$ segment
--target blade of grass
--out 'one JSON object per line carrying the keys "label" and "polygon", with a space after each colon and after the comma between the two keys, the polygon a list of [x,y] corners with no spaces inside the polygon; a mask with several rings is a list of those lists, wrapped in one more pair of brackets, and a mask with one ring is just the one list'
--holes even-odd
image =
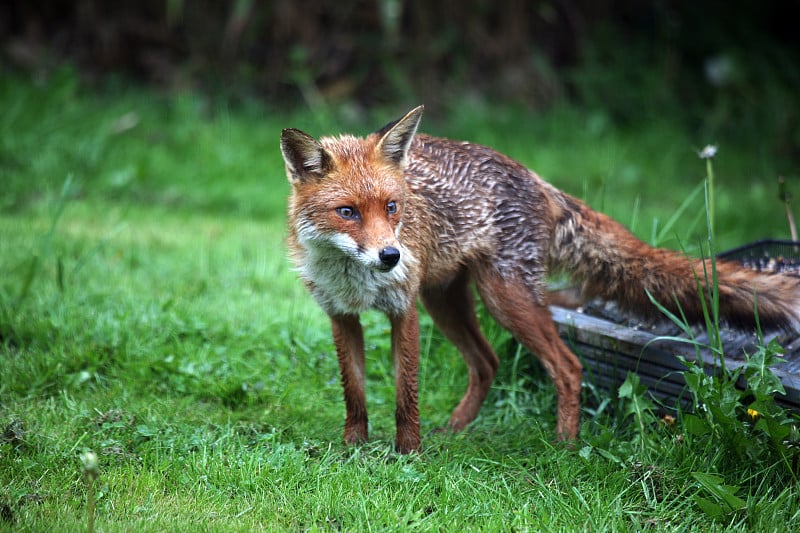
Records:
{"label": "blade of grass", "polygon": [[29,293],[33,282],[40,268],[40,264],[49,253],[52,241],[54,235],[59,221],[65,209],[68,199],[69,193],[73,179],[72,174],[68,174],[61,188],[49,229],[40,242],[38,250],[34,252],[24,276],[20,291],[16,299],[14,307],[18,308],[23,304]]}

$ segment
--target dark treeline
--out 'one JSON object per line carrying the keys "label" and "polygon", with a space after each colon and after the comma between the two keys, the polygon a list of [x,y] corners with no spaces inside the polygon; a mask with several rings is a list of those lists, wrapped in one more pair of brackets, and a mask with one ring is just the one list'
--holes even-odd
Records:
{"label": "dark treeline", "polygon": [[765,81],[781,87],[800,87],[797,21],[800,17],[800,3],[793,0],[728,0],[682,2],[663,0],[507,0],[272,0],[122,0],[111,2],[96,0],[8,0],[0,6],[0,38],[3,62],[8,66],[42,72],[68,60],[88,81],[113,72],[151,83],[249,94],[284,105],[315,98],[371,105],[411,96],[429,103],[441,102],[458,95],[474,95],[543,108],[564,97],[603,107],[620,118],[649,106],[663,111],[667,102],[706,102],[720,96],[753,98]]}

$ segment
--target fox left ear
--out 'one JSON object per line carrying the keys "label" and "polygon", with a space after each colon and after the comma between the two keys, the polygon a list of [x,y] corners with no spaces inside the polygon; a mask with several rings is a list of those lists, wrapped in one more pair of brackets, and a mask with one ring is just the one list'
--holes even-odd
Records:
{"label": "fox left ear", "polygon": [[288,178],[292,182],[302,181],[311,176],[321,176],[333,166],[331,157],[318,141],[301,130],[291,128],[282,130],[280,146],[286,166]]}
{"label": "fox left ear", "polygon": [[380,138],[376,150],[380,151],[385,158],[397,164],[403,168],[406,163],[406,158],[408,151],[421,119],[424,108],[424,106],[418,106],[410,111],[403,117],[396,121],[389,123],[376,133]]}

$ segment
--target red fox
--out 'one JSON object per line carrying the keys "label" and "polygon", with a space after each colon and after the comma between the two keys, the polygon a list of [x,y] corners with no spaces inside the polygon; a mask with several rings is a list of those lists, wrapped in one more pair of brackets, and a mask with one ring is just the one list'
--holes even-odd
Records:
{"label": "red fox", "polygon": [[[296,128],[282,130],[281,149],[292,190],[288,210],[288,245],[297,270],[314,298],[329,316],[341,374],[346,410],[344,438],[348,444],[368,439],[364,343],[359,314],[368,309],[377,309],[389,316],[396,385],[396,448],[404,454],[420,447],[417,374],[419,352],[417,302],[418,297],[438,328],[461,352],[468,369],[468,389],[448,420],[450,429],[458,432],[475,419],[498,369],[499,360],[480,331],[470,285],[474,284],[485,306],[497,322],[540,359],[555,384],[558,397],[556,436],[560,439],[575,439],[578,431],[582,365],[560,338],[548,310],[544,278],[549,272],[564,271],[581,284],[582,296],[615,300],[625,308],[652,316],[655,311],[647,292],[670,310],[681,310],[689,319],[700,320],[703,312],[694,272],[703,280],[703,262],[645,244],[618,223],[554,187],[517,162],[485,146],[416,134],[423,110],[421,106],[363,139],[347,135],[317,140]],[[754,325],[754,295],[762,325],[800,326],[800,278],[749,272],[728,263],[717,262],[720,312],[731,324]]]}

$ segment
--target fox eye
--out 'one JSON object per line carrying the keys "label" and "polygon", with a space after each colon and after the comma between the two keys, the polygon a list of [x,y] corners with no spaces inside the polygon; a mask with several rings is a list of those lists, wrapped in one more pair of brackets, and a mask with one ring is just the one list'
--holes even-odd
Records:
{"label": "fox eye", "polygon": [[336,211],[339,216],[347,220],[358,219],[360,216],[356,208],[348,206],[343,206],[338,208],[337,206]]}
{"label": "fox eye", "polygon": [[389,215],[396,214],[398,210],[397,203],[394,201],[389,201],[386,206],[386,210]]}

